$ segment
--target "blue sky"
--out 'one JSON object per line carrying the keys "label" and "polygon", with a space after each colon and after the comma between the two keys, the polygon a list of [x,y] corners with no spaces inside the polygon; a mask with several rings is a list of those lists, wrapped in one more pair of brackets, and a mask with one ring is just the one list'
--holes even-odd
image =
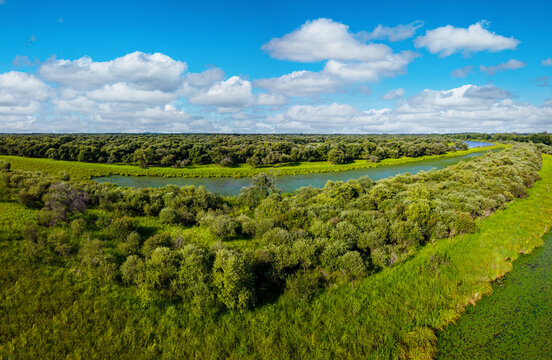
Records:
{"label": "blue sky", "polygon": [[0,0],[0,132],[251,132],[374,133],[488,131],[552,131],[552,40],[549,22],[552,3],[545,1],[426,1],[386,3],[366,1],[222,1],[188,2],[166,1],[52,1]]}

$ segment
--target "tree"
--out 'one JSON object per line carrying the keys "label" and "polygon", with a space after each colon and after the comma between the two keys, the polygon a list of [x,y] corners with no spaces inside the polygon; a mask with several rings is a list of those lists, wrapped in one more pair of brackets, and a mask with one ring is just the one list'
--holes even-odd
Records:
{"label": "tree", "polygon": [[238,201],[241,205],[246,206],[250,208],[254,208],[264,199],[268,197],[271,193],[276,191],[275,185],[276,179],[273,175],[263,173],[259,173],[253,177],[251,185],[241,189],[238,197]]}
{"label": "tree", "polygon": [[53,183],[50,187],[47,193],[44,197],[44,209],[49,211],[51,215],[50,225],[54,224],[58,221],[67,221],[69,215],[86,211],[89,198],[88,194],[85,192],[77,190],[72,186],[66,183]]}
{"label": "tree", "polygon": [[112,256],[105,253],[102,248],[102,242],[97,239],[86,241],[82,246],[79,253],[82,263],[90,275],[94,278],[104,281],[111,281],[117,276],[117,267]]}
{"label": "tree", "polygon": [[131,255],[126,258],[124,263],[122,264],[120,269],[121,273],[121,277],[123,281],[128,284],[135,283],[139,283],[139,277],[143,275],[144,269],[144,264],[143,260],[136,255]]}
{"label": "tree", "polygon": [[341,150],[337,149],[332,149],[327,153],[328,161],[333,164],[344,164],[348,163],[352,161],[352,158],[345,154],[346,153]]}
{"label": "tree", "polygon": [[226,249],[222,249],[217,252],[213,267],[213,283],[217,291],[217,297],[228,309],[244,309],[253,303],[254,298],[253,287],[253,279],[244,256],[244,255],[236,251]]}
{"label": "tree", "polygon": [[171,238],[169,234],[165,233],[160,233],[152,236],[147,239],[142,246],[141,251],[144,256],[149,256],[159,247],[167,247],[167,248],[171,246]]}
{"label": "tree", "polygon": [[180,268],[178,270],[177,280],[175,283],[177,294],[191,303],[193,307],[197,309],[212,306],[214,299],[214,294],[211,288],[211,274],[212,262],[208,253],[203,249],[193,244],[188,244],[178,251],[181,258]]}

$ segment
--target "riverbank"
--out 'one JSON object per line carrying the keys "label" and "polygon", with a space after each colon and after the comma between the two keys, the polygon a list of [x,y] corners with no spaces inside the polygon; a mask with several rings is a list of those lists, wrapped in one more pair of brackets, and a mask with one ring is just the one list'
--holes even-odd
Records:
{"label": "riverbank", "polygon": [[496,145],[446,153],[439,155],[432,155],[413,158],[407,157],[395,159],[385,159],[376,163],[366,160],[358,160],[349,164],[335,165],[328,162],[304,162],[267,167],[254,167],[244,164],[238,167],[227,168],[216,165],[195,165],[184,168],[158,167],[143,168],[131,165],[118,165],[102,164],[23,157],[16,156],[0,155],[0,159],[10,162],[13,169],[32,171],[40,170],[44,172],[57,174],[64,171],[75,180],[89,180],[95,177],[102,177],[114,175],[129,176],[183,177],[189,178],[232,177],[236,178],[245,177],[251,177],[259,173],[272,173],[276,175],[303,175],[316,173],[337,172],[351,170],[372,168],[381,166],[401,164],[425,160],[431,160],[458,156],[485,151],[510,147],[511,145],[498,144]]}

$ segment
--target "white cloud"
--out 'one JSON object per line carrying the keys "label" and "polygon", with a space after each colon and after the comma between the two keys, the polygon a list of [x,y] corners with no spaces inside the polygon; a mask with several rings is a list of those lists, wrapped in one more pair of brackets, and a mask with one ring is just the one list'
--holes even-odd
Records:
{"label": "white cloud", "polygon": [[360,41],[350,32],[348,26],[334,21],[330,19],[321,18],[316,20],[308,21],[298,29],[279,38],[275,38],[264,44],[261,48],[269,53],[271,57],[284,60],[289,60],[303,62],[317,62],[331,59],[345,61],[370,61],[379,60],[392,54],[392,50],[388,46],[381,44],[367,44]]}
{"label": "white cloud", "polygon": [[257,95],[257,99],[256,103],[257,105],[268,106],[277,106],[284,105],[290,102],[288,98],[284,96],[279,94],[264,93],[260,93]]}
{"label": "white cloud", "polygon": [[510,59],[509,61],[493,66],[485,66],[481,65],[480,67],[480,71],[492,76],[499,72],[510,70],[513,70],[525,67],[528,64],[521,61],[514,59]]}
{"label": "white cloud", "polygon": [[485,132],[500,131],[534,132],[552,129],[552,98],[540,106],[524,103],[514,103],[509,92],[491,85],[481,86],[465,85],[451,90],[425,90],[407,100],[400,102],[395,109],[386,108],[361,111],[349,105],[337,104],[314,106],[295,106],[280,114],[267,118],[265,123],[274,131],[284,131],[290,129],[303,132],[372,133],[437,133],[475,131]]}
{"label": "white cloud", "polygon": [[21,72],[12,71],[6,73],[0,74],[0,106],[5,105],[17,106],[17,105],[34,101],[39,102],[44,101],[50,97],[52,93],[52,89],[39,79],[32,75]]}
{"label": "white cloud", "polygon": [[312,72],[311,71],[297,71],[275,78],[260,79],[254,81],[254,86],[265,89],[273,93],[280,94],[287,96],[315,96],[324,93],[334,93],[340,90],[343,84],[342,80],[335,76],[328,75],[324,73]]}
{"label": "white cloud", "polygon": [[406,67],[417,55],[408,51],[404,51],[398,54],[392,54],[381,60],[369,62],[351,62],[345,63],[333,60],[329,60],[326,64],[323,73],[336,76],[348,82],[378,81],[381,77],[392,77],[397,75],[406,73]]}
{"label": "white cloud", "polygon": [[209,88],[194,95],[189,98],[190,103],[195,104],[202,105],[226,107],[245,106],[252,104],[254,101],[251,82],[243,79],[237,76],[233,76],[224,81],[219,81]]}
{"label": "white cloud", "polygon": [[383,77],[391,77],[406,73],[406,66],[419,55],[409,51],[403,51],[395,54],[390,47],[382,44],[366,43],[359,38],[369,38],[373,36],[397,39],[403,37],[421,25],[417,22],[392,28],[378,28],[372,33],[352,34],[348,26],[329,19],[322,18],[312,21],[308,21],[298,29],[279,38],[275,38],[261,47],[274,58],[305,62],[313,62],[326,61],[323,71],[317,72],[301,70],[273,78],[261,79],[254,81],[255,86],[266,89],[273,93],[282,94],[288,96],[313,96],[338,92],[345,86],[353,83],[377,81]]}
{"label": "white cloud", "polygon": [[541,62],[543,66],[552,66],[552,58],[546,58],[548,59],[543,59]]}
{"label": "white cloud", "polygon": [[206,70],[200,73],[191,73],[187,74],[186,79],[187,83],[192,86],[198,88],[203,88],[208,87],[215,83],[224,79],[225,75],[224,71],[222,69],[215,67]]}
{"label": "white cloud", "polygon": [[32,75],[21,72],[12,71],[6,73],[0,74],[0,131],[13,131],[29,129],[32,124],[35,120],[37,113],[41,112],[44,108],[44,103],[53,95],[53,90],[47,85],[39,79]]}
{"label": "white cloud", "polygon": [[401,24],[394,27],[390,27],[384,26],[380,24],[371,32],[360,32],[359,35],[362,39],[369,40],[386,40],[393,42],[404,40],[413,37],[417,29],[423,26],[424,22],[419,20],[408,24]]}
{"label": "white cloud", "polygon": [[100,62],[93,61],[90,57],[86,56],[76,60],[51,59],[42,64],[39,70],[40,76],[45,80],[66,86],[81,89],[89,89],[100,88],[107,84],[123,82],[131,83],[135,86],[142,89],[152,89],[164,91],[173,91],[181,86],[183,81],[182,74],[187,70],[187,63],[174,60],[166,55],[160,53],[148,54],[140,52],[134,52],[110,61]]}
{"label": "white cloud", "polygon": [[468,65],[468,66],[461,68],[456,69],[451,72],[451,76],[457,78],[464,78],[469,74],[473,73],[473,70],[474,66],[472,65]]}
{"label": "white cloud", "polygon": [[439,53],[439,57],[445,57],[461,51],[466,55],[480,51],[485,51],[496,52],[508,49],[515,49],[520,41],[512,37],[508,38],[494,33],[487,30],[489,23],[486,21],[481,21],[466,28],[459,28],[449,25],[426,31],[425,35],[415,38],[415,47],[426,47],[431,53],[435,54]]}
{"label": "white cloud", "polygon": [[320,105],[316,106],[308,105],[296,105],[289,108],[284,113],[269,117],[265,120],[271,128],[277,131],[319,132],[347,132],[347,128],[352,119],[363,114],[362,112],[351,105],[333,103],[329,105]]}
{"label": "white cloud", "polygon": [[275,78],[260,79],[253,82],[255,86],[266,89],[273,93],[282,94],[288,96],[297,96],[301,97],[310,96],[316,96],[322,94],[334,93],[339,91],[348,84],[359,82],[374,82],[379,80],[383,77],[392,77],[406,73],[406,67],[418,55],[409,51],[404,51],[397,54],[392,54],[378,61],[366,62],[343,62],[335,60],[330,60],[326,62],[324,68],[321,72],[301,71],[297,71]]}
{"label": "white cloud", "polygon": [[389,91],[382,96],[381,98],[384,100],[396,100],[402,98],[404,95],[404,88],[397,88],[399,89],[394,89]]}
{"label": "white cloud", "polygon": [[166,104],[176,99],[177,95],[173,93],[168,93],[157,90],[145,90],[137,89],[125,83],[116,83],[112,85],[106,85],[102,88],[87,92],[86,96],[91,99],[107,102],[125,102],[136,103],[159,104]]}

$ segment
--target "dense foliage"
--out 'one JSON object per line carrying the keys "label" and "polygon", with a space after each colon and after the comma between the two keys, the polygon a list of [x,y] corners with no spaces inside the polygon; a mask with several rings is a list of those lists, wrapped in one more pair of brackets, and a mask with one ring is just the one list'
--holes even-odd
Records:
{"label": "dense foliage", "polygon": [[[251,256],[264,247],[257,238],[236,233],[236,238],[203,244],[174,229],[198,230],[195,235],[208,231],[214,239],[219,238],[204,219],[206,215],[222,214],[243,221],[244,229],[254,229],[255,213],[265,200],[249,205],[229,200],[203,213],[199,209],[196,221],[202,225],[159,224],[159,217],[125,216],[113,210],[92,204],[94,196],[85,197],[87,186],[67,179],[49,178],[54,182],[70,185],[87,205],[85,212],[66,206],[67,218],[57,220],[56,225],[27,226],[40,220],[50,209],[43,210],[45,198],[31,209],[17,203],[18,187],[5,186],[16,182],[0,181],[0,192],[5,196],[0,204],[0,341],[0,358],[34,358],[46,357],[163,359],[178,358],[269,358],[273,359],[314,358],[427,359],[435,355],[435,330],[456,319],[466,306],[490,291],[489,282],[509,271],[519,252],[528,252],[543,242],[541,236],[552,223],[552,157],[543,156],[542,180],[529,190],[529,198],[518,200],[480,222],[475,219],[481,232],[458,236],[423,247],[407,261],[395,262],[390,269],[366,277],[349,280],[346,276],[334,273],[329,281],[312,270],[299,268],[279,287],[271,287],[257,275],[271,271],[263,263],[251,262]],[[533,148],[508,150],[479,160],[519,182],[515,175],[540,165]],[[160,264],[173,264],[175,257],[180,263],[179,273],[191,275],[175,279],[180,286],[166,286]],[[278,196],[277,190],[270,187],[270,176],[254,183],[246,192],[268,199]],[[150,271],[141,273],[143,285],[132,285],[130,254],[134,252],[137,265],[148,263]],[[255,310],[225,310],[229,304],[239,304],[240,299],[248,300],[252,294],[255,301]],[[443,178],[451,186],[465,178],[476,179],[463,169]],[[33,254],[33,240],[43,244],[43,254]],[[19,171],[0,172],[2,178],[15,176]],[[227,273],[247,273],[242,277],[223,276]],[[123,247],[116,238],[128,234]],[[215,267],[213,256],[222,250],[219,259]],[[76,242],[63,241],[63,232]],[[64,256],[63,243],[72,245]],[[35,177],[30,173],[19,173],[20,177]],[[157,235],[144,249],[145,240]],[[170,211],[165,211],[167,220],[173,219]],[[199,303],[180,299],[204,299]],[[181,270],[188,265],[196,271]],[[68,193],[57,188],[52,193]],[[282,285],[288,287],[281,296]],[[179,289],[185,293],[174,294]]]}
{"label": "dense foliage", "polygon": [[[135,189],[91,182],[74,182],[39,173],[3,170],[0,191],[4,198],[16,198],[21,205],[38,210],[36,224],[30,224],[22,230],[27,255],[32,261],[69,266],[101,282],[118,282],[133,286],[144,304],[161,301],[184,302],[199,311],[218,309],[241,309],[265,303],[282,292],[300,301],[307,301],[333,283],[353,283],[380,269],[393,266],[419,250],[425,243],[456,234],[478,231],[476,220],[503,206],[507,202],[527,195],[527,190],[538,177],[540,158],[534,147],[515,147],[500,153],[490,154],[437,171],[424,172],[414,175],[407,174],[375,182],[367,178],[342,182],[328,182],[323,189],[303,188],[293,195],[282,195],[274,188],[271,176],[259,175],[250,187],[244,188],[237,199],[223,199],[201,188],[168,186],[158,189]],[[154,231],[140,224],[140,217],[149,217],[168,226],[193,226],[207,230],[218,241],[206,247],[188,236],[176,236],[168,231]],[[241,239],[252,244],[241,250],[229,246],[233,239]],[[446,258],[434,259],[437,264],[446,263]]]}
{"label": "dense foliage", "polygon": [[121,163],[145,166],[153,165],[162,166],[184,167],[191,164],[219,164],[223,166],[233,166],[246,163],[252,166],[259,166],[302,161],[329,161],[336,164],[347,163],[357,159],[365,159],[376,161],[388,158],[411,157],[442,154],[448,151],[465,149],[466,145],[459,141],[442,136],[385,136],[363,135],[178,135],[136,135],[124,134],[102,135],[0,135],[0,154],[99,163]]}
{"label": "dense foliage", "polygon": [[453,136],[458,139],[471,140],[480,140],[494,142],[505,142],[509,141],[518,142],[530,142],[538,144],[552,145],[552,136],[546,132],[541,133],[522,134],[516,133],[496,133],[496,134],[478,133],[456,134],[458,135]]}

